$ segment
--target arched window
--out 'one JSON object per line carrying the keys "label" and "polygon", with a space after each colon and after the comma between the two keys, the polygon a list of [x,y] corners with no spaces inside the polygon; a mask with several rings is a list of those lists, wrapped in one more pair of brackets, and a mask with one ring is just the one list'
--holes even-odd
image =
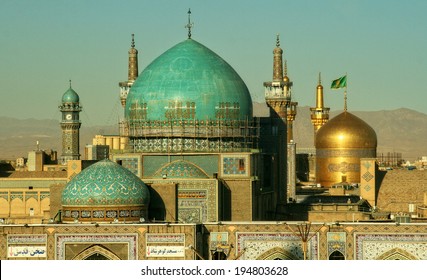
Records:
{"label": "arched window", "polygon": [[108,258],[102,254],[98,253],[95,253],[85,258],[84,260],[109,260],[109,258]]}
{"label": "arched window", "polygon": [[340,252],[339,251],[335,251],[331,253],[329,257],[329,260],[345,260],[345,259],[344,255]]}
{"label": "arched window", "polygon": [[227,258],[226,254],[223,252],[214,252],[212,255],[212,260],[226,260]]}

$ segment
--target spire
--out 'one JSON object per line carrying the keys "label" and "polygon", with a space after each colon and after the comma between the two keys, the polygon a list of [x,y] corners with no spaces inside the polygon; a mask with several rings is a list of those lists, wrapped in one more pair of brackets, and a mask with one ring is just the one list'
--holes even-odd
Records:
{"label": "spire", "polygon": [[128,53],[129,54],[128,67],[128,81],[135,81],[138,76],[138,52],[136,48],[135,50],[135,45],[134,34],[132,34],[131,47]]}
{"label": "spire", "polygon": [[193,27],[194,23],[191,22],[191,11],[189,7],[188,14],[188,22],[186,26],[185,24],[185,28],[189,29],[188,30],[188,39],[191,39],[191,28]]}
{"label": "spire", "polygon": [[318,80],[318,84],[316,88],[316,106],[310,108],[311,114],[311,122],[314,128],[314,144],[315,142],[317,132],[329,119],[329,114],[330,108],[324,106],[324,100],[323,87],[321,83],[321,72],[319,72]]}
{"label": "spire", "polygon": [[72,82],[70,78],[69,83],[69,87],[72,88]]}
{"label": "spire", "polygon": [[318,84],[316,93],[316,108],[323,108],[324,106],[323,88],[323,86],[321,84],[321,73],[319,72]]}
{"label": "spire", "polygon": [[280,43],[279,34],[277,34],[276,43],[276,47],[273,51],[274,56],[273,67],[273,82],[275,82],[282,81],[283,77],[283,62],[282,57],[283,51],[280,47]]}

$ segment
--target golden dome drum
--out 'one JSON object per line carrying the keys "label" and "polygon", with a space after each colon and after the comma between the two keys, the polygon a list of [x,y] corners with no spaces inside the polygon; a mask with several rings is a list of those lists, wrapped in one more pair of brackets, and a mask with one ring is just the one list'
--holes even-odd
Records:
{"label": "golden dome drum", "polygon": [[315,144],[316,148],[316,179],[322,186],[329,187],[339,182],[360,183],[360,158],[376,158],[377,138],[375,131],[365,122],[351,113],[345,111],[329,121],[317,131]]}

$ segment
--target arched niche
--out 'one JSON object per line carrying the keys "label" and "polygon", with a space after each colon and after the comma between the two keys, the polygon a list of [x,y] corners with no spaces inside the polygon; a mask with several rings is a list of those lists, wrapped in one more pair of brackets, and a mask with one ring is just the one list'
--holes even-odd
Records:
{"label": "arched niche", "polygon": [[329,256],[329,260],[345,260],[345,256],[339,251],[336,251],[332,252]]}
{"label": "arched niche", "polygon": [[417,258],[408,252],[402,249],[398,248],[394,248],[384,253],[377,258],[377,260],[416,260],[419,258]]}
{"label": "arched niche", "polygon": [[81,252],[72,259],[75,260],[120,260],[120,258],[115,254],[101,245],[92,245]]}
{"label": "arched niche", "polygon": [[298,258],[291,253],[282,248],[278,247],[275,247],[261,254],[257,259],[258,260],[298,260]]}

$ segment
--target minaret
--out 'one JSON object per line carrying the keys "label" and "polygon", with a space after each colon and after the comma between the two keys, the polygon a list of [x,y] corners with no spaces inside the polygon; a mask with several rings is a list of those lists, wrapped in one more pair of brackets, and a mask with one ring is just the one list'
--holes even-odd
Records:
{"label": "minaret", "polygon": [[[288,77],[283,75],[283,62],[282,57],[283,51],[280,47],[279,35],[277,35],[276,46],[273,51],[273,81],[269,82],[264,82],[265,94],[265,99],[267,104],[270,108],[270,113],[273,118],[275,116],[280,119],[280,123],[278,123],[278,136],[280,137],[278,149],[278,162],[279,178],[283,178],[279,182],[279,200],[282,202],[290,201],[295,199],[294,188],[289,184],[295,176],[292,176],[291,172],[292,168],[292,157],[288,158],[289,151],[287,133],[288,115],[288,111],[293,111],[289,108],[291,105],[291,92],[292,82],[290,82]],[[295,185],[292,182],[291,185]],[[285,69],[287,70],[286,64]]]}
{"label": "minaret", "polygon": [[277,35],[276,43],[276,47],[273,51],[273,82],[264,82],[265,94],[265,99],[267,104],[282,120],[286,125],[287,121],[287,107],[291,101],[291,98],[289,88],[293,84],[287,80],[285,81],[283,74],[283,66],[282,57],[283,51],[280,47],[279,35]]}
{"label": "minaret", "polygon": [[128,62],[128,80],[123,82],[119,82],[120,92],[120,98],[122,106],[125,107],[126,103],[127,96],[131,87],[138,76],[138,51],[135,47],[134,34],[132,34],[131,48],[130,49],[128,53],[129,57]]}
{"label": "minaret", "polygon": [[316,93],[316,107],[312,108],[310,108],[311,114],[311,121],[314,127],[314,144],[317,132],[329,119],[329,114],[330,108],[324,107],[323,87],[321,84],[321,75],[319,72],[319,78]]}
{"label": "minaret", "polygon": [[80,160],[79,145],[79,130],[81,126],[81,122],[79,119],[79,114],[82,109],[82,106],[80,106],[79,97],[77,93],[72,89],[70,79],[70,87],[63,95],[61,104],[59,108],[62,114],[62,119],[60,123],[62,131],[62,153],[60,159],[61,165],[66,165],[68,160]]}

